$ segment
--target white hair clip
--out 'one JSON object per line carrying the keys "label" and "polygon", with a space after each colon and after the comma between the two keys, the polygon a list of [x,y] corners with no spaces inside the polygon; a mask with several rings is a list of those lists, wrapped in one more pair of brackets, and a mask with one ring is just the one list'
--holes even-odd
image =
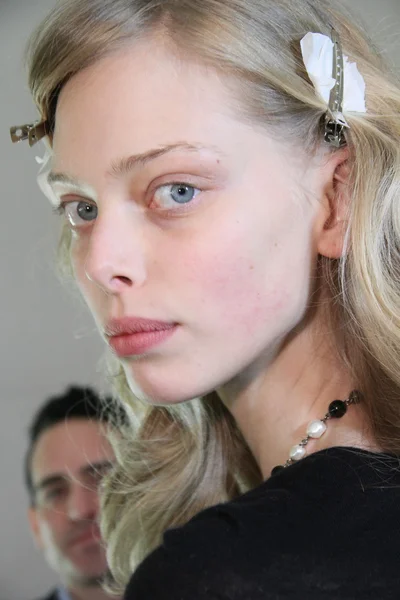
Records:
{"label": "white hair clip", "polygon": [[366,113],[365,94],[365,82],[355,63],[350,63],[348,57],[343,54],[339,38],[333,29],[331,38],[319,33],[308,33],[300,42],[303,59],[308,74],[319,96],[328,106],[325,122],[325,140],[330,144],[336,147],[340,147],[346,143],[344,129],[349,127],[344,115],[348,112]]}

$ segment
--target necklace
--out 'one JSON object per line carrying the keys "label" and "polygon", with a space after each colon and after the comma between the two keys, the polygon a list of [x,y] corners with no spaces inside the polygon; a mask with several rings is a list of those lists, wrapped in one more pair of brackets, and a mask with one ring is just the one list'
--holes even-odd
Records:
{"label": "necklace", "polygon": [[296,462],[302,459],[306,454],[306,447],[310,439],[320,439],[327,429],[327,422],[332,419],[337,419],[341,418],[346,414],[348,407],[352,404],[358,404],[361,400],[361,393],[354,389],[346,400],[335,400],[331,402],[325,415],[321,420],[314,420],[309,423],[306,433],[306,437],[298,444],[292,447],[289,454],[289,457],[283,465],[279,465],[273,468],[270,475],[274,475]]}

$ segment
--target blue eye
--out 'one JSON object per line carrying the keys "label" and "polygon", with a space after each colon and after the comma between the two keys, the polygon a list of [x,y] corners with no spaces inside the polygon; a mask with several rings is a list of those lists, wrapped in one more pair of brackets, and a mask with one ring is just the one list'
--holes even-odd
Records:
{"label": "blue eye", "polygon": [[190,203],[197,195],[200,190],[190,185],[182,183],[175,184],[170,184],[159,187],[156,191],[154,195],[155,202],[159,207],[164,209],[175,208],[177,204],[183,205]]}
{"label": "blue eye", "polygon": [[97,218],[98,210],[96,205],[90,202],[82,200],[83,201],[71,201],[63,202],[59,208],[59,212],[65,215],[71,226],[79,228],[85,225],[85,223],[91,222]]}
{"label": "blue eye", "polygon": [[193,187],[181,184],[177,185],[173,185],[171,188],[171,196],[175,202],[182,204],[189,202],[194,198],[195,194],[195,190]]}
{"label": "blue eye", "polygon": [[76,211],[79,216],[82,220],[89,221],[94,220],[97,216],[97,208],[95,205],[85,202],[82,201],[78,203]]}

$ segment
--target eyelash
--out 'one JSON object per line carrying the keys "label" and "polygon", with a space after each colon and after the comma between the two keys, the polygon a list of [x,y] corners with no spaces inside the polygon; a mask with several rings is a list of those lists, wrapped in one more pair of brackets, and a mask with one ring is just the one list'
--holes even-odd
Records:
{"label": "eyelash", "polygon": [[[179,216],[188,212],[198,204],[197,198],[204,190],[198,187],[193,183],[186,181],[178,180],[180,181],[174,181],[166,182],[155,187],[152,191],[150,187],[151,199],[153,199],[158,190],[167,187],[182,186],[194,189],[197,193],[193,199],[186,204],[179,205],[177,202],[177,208],[171,209],[153,208],[153,212],[161,213],[165,217]],[[58,206],[53,207],[54,214],[61,216],[65,216],[65,210],[67,206],[73,203],[78,203],[83,202],[95,206],[97,205],[93,202],[83,198],[78,198],[74,199],[61,201]],[[146,207],[151,209],[151,201],[146,203]]]}
{"label": "eyelash", "polygon": [[60,216],[64,215],[63,214],[64,207],[64,203],[62,202],[61,201],[58,205],[54,206],[52,206],[52,210],[53,214]]}

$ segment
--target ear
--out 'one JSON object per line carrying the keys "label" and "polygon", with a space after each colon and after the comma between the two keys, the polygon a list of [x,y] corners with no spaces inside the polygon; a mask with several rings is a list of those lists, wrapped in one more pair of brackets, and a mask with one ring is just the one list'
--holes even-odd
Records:
{"label": "ear", "polygon": [[42,548],[43,546],[40,529],[39,522],[39,516],[37,510],[33,505],[28,510],[28,519],[30,527],[31,532],[33,536],[35,543],[38,548]]}
{"label": "ear", "polygon": [[345,148],[333,154],[332,154],[323,169],[323,192],[321,202],[321,217],[318,226],[317,250],[319,254],[328,258],[337,259],[342,256],[344,249],[344,241],[348,223],[349,205],[350,205],[349,184],[350,167],[349,164],[349,150]]}

